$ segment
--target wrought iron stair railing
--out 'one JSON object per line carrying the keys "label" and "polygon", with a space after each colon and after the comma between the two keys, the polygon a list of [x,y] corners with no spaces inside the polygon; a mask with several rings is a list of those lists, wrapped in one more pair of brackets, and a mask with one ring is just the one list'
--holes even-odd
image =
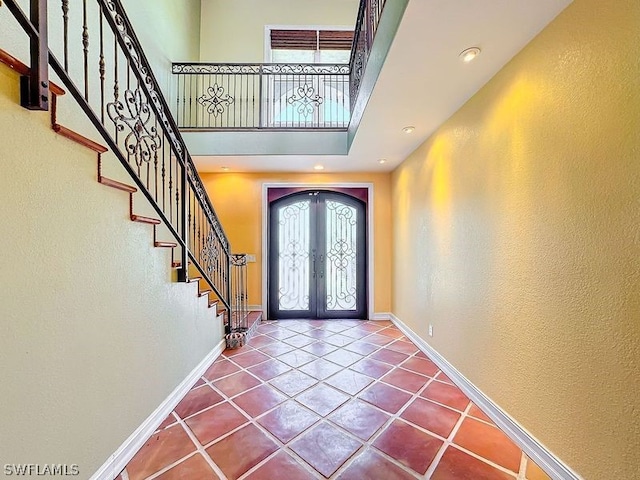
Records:
{"label": "wrought iron stair railing", "polygon": [[194,130],[313,130],[346,130],[349,126],[352,113],[386,0],[360,0],[351,55],[349,64],[221,63],[173,63],[172,72],[176,76],[177,92],[174,106],[179,128]]}
{"label": "wrought iron stair railing", "polygon": [[[15,0],[5,0],[5,4],[31,39],[31,70],[24,87],[26,101],[36,102],[27,108],[47,109],[48,83],[47,62],[95,128],[113,154],[145,197],[176,243],[180,253],[177,261],[179,281],[188,281],[190,264],[200,274],[224,307],[229,330],[234,317],[231,278],[232,258],[228,240],[147,59],[120,0],[85,0],[81,2],[55,1],[60,15],[56,21],[46,21],[48,0],[31,0],[31,15],[26,15]],[[70,42],[71,37],[81,39],[76,45]],[[48,43],[49,35],[61,41]],[[47,33],[54,25],[60,28]],[[45,69],[38,62],[44,61]]]}

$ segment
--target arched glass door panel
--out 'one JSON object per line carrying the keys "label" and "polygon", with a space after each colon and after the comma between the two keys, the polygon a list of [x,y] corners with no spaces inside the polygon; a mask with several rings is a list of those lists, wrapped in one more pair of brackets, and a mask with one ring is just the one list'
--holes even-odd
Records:
{"label": "arched glass door panel", "polygon": [[270,203],[269,214],[269,315],[270,319],[293,318],[366,318],[367,293],[366,284],[366,209],[364,203],[357,199],[341,193],[320,191],[309,191],[293,194]]}

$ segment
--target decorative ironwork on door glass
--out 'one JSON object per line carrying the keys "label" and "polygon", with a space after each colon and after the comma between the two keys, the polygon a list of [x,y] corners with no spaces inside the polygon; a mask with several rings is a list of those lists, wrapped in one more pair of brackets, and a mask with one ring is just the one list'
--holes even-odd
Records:
{"label": "decorative ironwork on door glass", "polygon": [[278,296],[280,310],[309,310],[310,282],[310,212],[311,200],[306,200],[283,206],[277,210],[279,247],[278,269],[279,273]]}
{"label": "decorative ironwork on door glass", "polygon": [[326,284],[326,310],[331,311],[352,311],[357,309],[357,210],[353,207],[336,201],[326,200],[326,262],[325,266]]}

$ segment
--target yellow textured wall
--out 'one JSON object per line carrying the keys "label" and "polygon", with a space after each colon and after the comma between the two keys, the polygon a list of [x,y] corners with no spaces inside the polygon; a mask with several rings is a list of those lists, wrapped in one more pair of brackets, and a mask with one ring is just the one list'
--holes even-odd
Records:
{"label": "yellow textured wall", "polygon": [[355,26],[358,10],[359,0],[324,0],[320,2],[312,0],[234,0],[202,0],[201,33],[201,62],[264,62],[264,51],[265,25],[308,25]]}
{"label": "yellow textured wall", "polygon": [[390,174],[360,173],[331,174],[261,173],[201,173],[204,184],[229,238],[233,251],[256,255],[256,263],[250,263],[248,269],[249,291],[249,304],[258,305],[262,304],[262,199],[263,183],[306,183],[311,184],[372,183],[374,190],[373,209],[374,217],[374,313],[389,312],[391,305],[391,233],[389,227],[391,221],[390,210]]}
{"label": "yellow textured wall", "polygon": [[[636,0],[576,0],[392,174],[394,244],[394,312],[498,404],[569,465],[589,480],[640,479],[640,202],[640,3]],[[434,337],[426,336],[429,322],[434,325]]]}
{"label": "yellow textured wall", "polygon": [[[173,283],[169,250],[153,248],[152,227],[128,220],[128,194],[96,183],[96,154],[52,132],[47,112],[31,112],[19,107],[18,76],[0,64],[0,410],[0,462],[4,464],[78,464],[80,473],[77,478],[88,479],[222,339],[222,325],[207,306],[206,298],[198,298],[196,285]],[[67,95],[60,101],[72,101]]]}

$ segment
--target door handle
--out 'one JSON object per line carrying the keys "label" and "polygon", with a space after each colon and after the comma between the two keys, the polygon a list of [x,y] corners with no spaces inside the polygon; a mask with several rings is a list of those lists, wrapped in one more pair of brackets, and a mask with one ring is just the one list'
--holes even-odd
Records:
{"label": "door handle", "polygon": [[316,278],[316,258],[315,249],[314,252],[312,254],[312,277],[315,278]]}
{"label": "door handle", "polygon": [[[321,254],[319,259],[320,265],[320,272],[319,277],[322,278],[324,277],[324,266],[323,259],[324,261],[324,256],[325,255]],[[314,272],[315,270],[315,262],[314,264]]]}

